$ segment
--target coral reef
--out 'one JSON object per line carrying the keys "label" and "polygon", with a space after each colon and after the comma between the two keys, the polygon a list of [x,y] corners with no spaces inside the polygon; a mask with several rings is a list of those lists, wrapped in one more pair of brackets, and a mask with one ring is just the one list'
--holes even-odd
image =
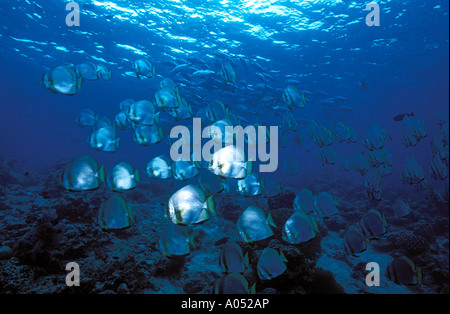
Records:
{"label": "coral reef", "polygon": [[[22,176],[12,170],[8,174],[19,181],[8,179],[0,185],[0,293],[89,293],[112,294],[161,293],[183,293],[198,294],[211,293],[215,281],[223,275],[218,264],[220,249],[230,241],[235,241],[249,257],[249,268],[243,273],[250,285],[255,284],[256,293],[273,294],[317,293],[322,294],[349,293],[375,293],[366,287],[362,278],[366,275],[365,260],[380,256],[387,262],[397,255],[408,255],[424,273],[424,283],[417,287],[397,287],[391,283],[388,289],[402,293],[448,293],[448,217],[435,210],[435,215],[427,215],[427,206],[420,206],[420,197],[411,201],[416,211],[404,218],[395,218],[388,202],[384,200],[375,204],[363,198],[353,202],[349,200],[357,194],[357,188],[349,182],[354,193],[343,194],[328,180],[308,178],[272,198],[220,194],[214,197],[217,214],[203,224],[189,227],[194,236],[194,244],[188,256],[165,257],[158,249],[158,233],[168,221],[164,216],[166,197],[174,188],[169,182],[156,186],[150,182],[144,183],[134,190],[123,193],[133,206],[133,213],[136,223],[124,230],[104,231],[95,222],[98,209],[112,194],[105,186],[95,191],[75,193],[65,191],[58,182],[62,163],[42,172],[31,171],[24,177],[30,184],[25,188],[19,188]],[[316,217],[321,234],[306,243],[292,245],[282,240],[282,229],[286,221],[294,212],[292,206],[296,191],[306,186],[314,186],[315,191],[330,189],[340,199],[339,215],[324,219]],[[343,236],[347,227],[358,222],[362,214],[371,208],[377,208],[386,214],[390,231],[384,236],[369,242],[370,257],[361,258],[347,255],[343,250]],[[255,204],[271,215],[276,226],[272,237],[251,243],[243,243],[236,231],[236,221],[244,209],[251,204]],[[281,275],[271,280],[261,280],[257,273],[258,260],[265,247],[274,248],[285,255],[287,270]],[[80,265],[82,285],[75,289],[64,284],[66,274],[65,265],[74,261]],[[2,161],[2,171],[6,171]]]}
{"label": "coral reef", "polygon": [[294,191],[290,190],[286,190],[281,193],[275,196],[268,199],[268,206],[270,210],[273,210],[281,208],[293,208],[293,203],[296,195]]}
{"label": "coral reef", "polygon": [[3,186],[17,184],[20,182],[19,177],[13,170],[13,169],[15,165],[15,161],[11,159],[4,160],[0,155],[0,186],[5,185]]}
{"label": "coral reef", "polygon": [[392,243],[397,250],[404,250],[406,255],[417,255],[424,252],[429,249],[429,244],[426,238],[420,235],[415,235],[411,232],[407,231],[403,231],[401,232],[396,232],[390,235],[388,238]]}
{"label": "coral reef", "polygon": [[186,274],[188,273],[183,274],[182,278],[184,282],[183,291],[188,294],[203,293],[211,293],[214,283],[220,276],[216,273],[212,271],[203,271],[199,272]]}
{"label": "coral reef", "polygon": [[241,206],[238,202],[237,203],[235,198],[229,197],[223,197],[219,198],[217,195],[215,198],[217,215],[221,217],[234,223],[236,223],[240,215],[245,209],[241,208]]}

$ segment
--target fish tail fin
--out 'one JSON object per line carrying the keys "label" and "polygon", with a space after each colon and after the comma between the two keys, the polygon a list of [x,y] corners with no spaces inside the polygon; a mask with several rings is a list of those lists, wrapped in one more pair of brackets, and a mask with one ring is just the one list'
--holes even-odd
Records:
{"label": "fish tail fin", "polygon": [[160,111],[156,114],[155,115],[155,122],[158,123],[160,122]]}
{"label": "fish tail fin", "polygon": [[104,164],[100,169],[98,173],[98,178],[99,178],[101,182],[105,183],[105,171]]}
{"label": "fish tail fin", "polygon": [[251,286],[250,293],[251,294],[256,294],[256,283],[255,283]]}
{"label": "fish tail fin", "polygon": [[178,105],[179,104],[182,102],[180,92],[179,94],[179,90],[177,86],[175,90],[175,92]]}
{"label": "fish tail fin", "polygon": [[260,181],[262,193],[265,194],[266,192],[266,188],[265,179],[263,178],[262,177]]}
{"label": "fish tail fin", "polygon": [[136,170],[134,174],[134,178],[136,182],[140,182],[140,177],[139,170]]}
{"label": "fish tail fin", "polygon": [[288,261],[284,254],[283,255],[283,251],[280,250],[280,257],[283,262],[288,262]]}
{"label": "fish tail fin", "polygon": [[214,202],[213,195],[212,195],[208,197],[206,201],[207,203],[207,209],[212,213],[215,215],[216,215],[215,207]]}
{"label": "fish tail fin", "polygon": [[119,149],[119,146],[120,138],[117,138],[115,142],[115,148],[118,149]]}
{"label": "fish tail fin", "polygon": [[195,231],[194,231],[189,235],[188,239],[189,237],[189,244],[194,248],[196,248],[195,243]]}
{"label": "fish tail fin", "polygon": [[249,175],[253,173],[253,161],[249,160],[248,162],[247,160],[247,165],[246,169],[247,171],[247,175]]}
{"label": "fish tail fin", "polygon": [[416,275],[418,279],[419,282],[422,283],[423,283],[423,274],[421,268],[419,268],[421,267],[417,268]]}
{"label": "fish tail fin", "polygon": [[173,162],[170,166],[172,174],[175,176],[177,174],[176,167],[176,162]]}
{"label": "fish tail fin", "polygon": [[128,206],[128,208],[127,213],[130,220],[134,223],[135,223],[135,221],[134,217],[132,213],[132,205]]}
{"label": "fish tail fin", "polygon": [[83,80],[81,76],[77,81],[76,88],[77,86],[77,90],[81,90],[82,84],[82,82]]}
{"label": "fish tail fin", "polygon": [[44,80],[45,72],[41,77],[38,82],[39,84],[45,87]]}
{"label": "fish tail fin", "polygon": [[334,195],[333,200],[335,204],[335,205],[339,207],[340,205],[336,197]]}
{"label": "fish tail fin", "polygon": [[313,230],[317,233],[315,234],[319,234],[320,232],[318,224],[316,220],[317,219],[311,218],[312,222]]}
{"label": "fish tail fin", "polygon": [[104,217],[102,217],[99,222],[100,225],[102,229],[107,230],[108,228],[106,221]]}
{"label": "fish tail fin", "polygon": [[269,224],[270,225],[276,228],[276,226],[272,218],[270,212],[267,217],[267,220]]}
{"label": "fish tail fin", "polygon": [[381,213],[382,220],[385,226],[388,227],[388,224],[386,220],[385,215],[384,213]]}

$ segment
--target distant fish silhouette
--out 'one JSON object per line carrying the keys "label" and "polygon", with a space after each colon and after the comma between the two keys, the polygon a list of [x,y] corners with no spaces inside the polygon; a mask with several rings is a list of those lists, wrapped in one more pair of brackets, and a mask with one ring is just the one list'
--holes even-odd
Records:
{"label": "distant fish silhouette", "polygon": [[363,78],[360,82],[361,89],[362,91],[366,90],[367,91],[369,89],[365,80]]}
{"label": "distant fish silhouette", "polygon": [[405,117],[406,116],[410,116],[414,117],[414,112],[410,112],[412,113],[400,114],[396,115],[393,119],[395,120],[393,121],[402,121]]}

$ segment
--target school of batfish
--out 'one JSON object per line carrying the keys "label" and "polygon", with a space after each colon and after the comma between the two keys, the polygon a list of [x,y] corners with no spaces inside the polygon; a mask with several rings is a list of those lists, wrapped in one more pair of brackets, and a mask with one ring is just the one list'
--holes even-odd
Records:
{"label": "school of batfish", "polygon": [[[198,176],[197,184],[188,184],[171,195],[162,213],[170,222],[159,234],[159,248],[165,256],[188,255],[194,243],[194,233],[189,230],[189,226],[206,222],[216,213],[214,196],[220,193],[230,193],[233,189],[241,195],[249,197],[259,195],[270,197],[282,192],[282,185],[254,170],[253,162],[233,144],[233,138],[221,137],[220,142],[226,147],[214,153],[209,163],[182,159],[174,160],[163,154],[151,159],[143,172],[150,178],[157,180],[188,180]],[[361,139],[365,152],[355,154],[352,160],[337,155],[332,143],[356,143],[359,139],[351,125],[341,122],[326,126],[309,119],[298,120],[294,113],[308,105],[308,92],[299,90],[294,84],[288,84],[279,96],[267,96],[267,102],[277,97],[284,103],[276,110],[282,113],[280,148],[290,143],[300,146],[308,136],[318,148],[318,159],[323,166],[337,164],[341,172],[348,172],[352,168],[363,176],[365,189],[370,200],[381,200],[383,196],[382,180],[392,173],[393,157],[384,145],[388,135],[383,127],[375,123],[369,126]],[[162,78],[153,99],[140,100],[126,99],[119,103],[119,111],[112,121],[106,117],[100,117],[91,109],[82,110],[74,120],[79,127],[92,129],[87,142],[91,148],[103,152],[114,152],[120,148],[116,130],[131,130],[135,143],[146,146],[158,143],[166,138],[169,144],[172,140],[162,130],[161,111],[169,114],[173,121],[181,121],[193,118],[193,108],[180,93],[180,89],[171,78]],[[132,210],[122,192],[136,188],[140,181],[140,171],[124,161],[106,172],[93,157],[83,156],[66,165],[61,177],[61,183],[68,191],[87,191],[96,189],[105,183],[115,194],[100,207],[96,221],[104,229],[120,229],[129,227],[134,221]],[[282,238],[287,244],[296,245],[313,240],[319,233],[320,221],[339,214],[340,203],[336,196],[324,191],[314,194],[308,187],[297,192],[293,205],[294,213],[283,223]],[[449,159],[449,116],[439,116],[440,135],[432,139],[431,178],[447,182],[443,189],[436,188],[414,157],[406,159],[401,169],[402,182],[424,190],[437,199],[448,203],[449,197],[448,179]],[[75,95],[87,81],[111,80],[111,72],[105,65],[86,62],[73,67],[58,66],[45,72],[42,77],[42,85],[54,94]],[[255,291],[242,274],[248,267],[248,258],[236,242],[230,240],[220,251],[219,265],[225,275],[214,286],[214,293],[250,293]],[[347,255],[356,256],[365,251],[372,241],[388,233],[389,225],[383,213],[372,208],[361,217],[358,223],[347,227],[342,249]],[[236,224],[236,230],[243,242],[256,242],[273,236],[275,225],[270,213],[252,204],[243,210]],[[266,247],[257,261],[257,274],[261,280],[270,280],[285,273],[287,260],[281,250]],[[417,284],[422,278],[421,272],[410,259],[404,256],[393,260],[386,269],[386,276],[398,284]],[[232,112],[232,108],[218,99],[204,106],[204,116],[221,131],[226,126],[240,125],[245,120]],[[218,73],[209,69],[194,69],[188,64],[179,64],[171,71],[173,75],[191,68],[191,75],[197,77],[220,76],[226,87],[236,88],[236,61],[230,58],[221,63]],[[407,147],[416,146],[427,134],[424,122],[412,113],[399,115],[393,119],[402,125],[402,143]],[[132,68],[137,79],[153,79],[157,76],[154,64],[144,57],[132,63]],[[283,164],[284,175],[297,175],[299,171],[299,158],[291,156]],[[404,217],[412,211],[406,200],[398,199],[394,212],[399,217]],[[341,111],[350,110],[342,96],[329,99],[327,105]],[[260,70],[258,77],[268,81],[270,75]],[[248,70],[245,59],[239,58]],[[250,137],[245,137],[249,145]]]}

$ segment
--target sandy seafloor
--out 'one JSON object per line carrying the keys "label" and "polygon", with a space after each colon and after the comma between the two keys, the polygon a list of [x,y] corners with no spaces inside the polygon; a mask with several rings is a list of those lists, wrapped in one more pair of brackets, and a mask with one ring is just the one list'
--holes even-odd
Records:
{"label": "sandy seafloor", "polygon": [[[379,202],[369,201],[361,184],[332,176],[322,172],[303,178],[273,198],[253,197],[252,202],[271,213],[277,227],[272,238],[251,244],[242,243],[236,231],[236,222],[242,207],[249,202],[249,198],[220,194],[215,197],[217,216],[202,224],[191,228],[195,233],[195,247],[188,256],[167,258],[158,249],[158,231],[168,223],[164,210],[167,197],[177,189],[173,182],[144,180],[135,190],[126,192],[125,196],[132,205],[136,223],[126,230],[104,231],[94,222],[99,206],[112,194],[105,185],[96,191],[77,193],[67,191],[57,182],[65,162],[39,171],[26,171],[10,161],[1,161],[0,204],[0,247],[4,248],[0,256],[0,294],[104,293],[137,294],[211,294],[214,282],[223,275],[218,263],[220,247],[229,240],[237,241],[249,256],[250,268],[244,274],[251,284],[256,282],[256,294],[314,293],[385,294],[427,294],[448,293],[449,266],[448,205],[424,197],[423,193],[411,193],[412,186],[403,186],[385,191],[385,199]],[[293,191],[308,186],[314,193],[325,189],[338,197],[341,205],[339,215],[319,222],[321,236],[307,243],[295,246],[282,242],[280,225],[292,214]],[[342,245],[345,228],[359,220],[362,213],[371,208],[382,210],[389,224],[389,232],[379,239],[371,241],[368,250],[356,257],[345,255]],[[409,256],[423,272],[423,283],[415,286],[398,285],[388,280],[384,274],[387,265],[395,256]],[[287,259],[288,272],[270,281],[260,281],[256,274],[256,264],[261,251],[267,246],[282,249]],[[406,218],[395,218],[391,202],[386,200],[403,193],[408,196],[412,211]],[[379,287],[365,285],[365,265],[369,262],[378,262],[382,273]],[[80,287],[67,287],[65,264],[76,261],[80,266]]]}

